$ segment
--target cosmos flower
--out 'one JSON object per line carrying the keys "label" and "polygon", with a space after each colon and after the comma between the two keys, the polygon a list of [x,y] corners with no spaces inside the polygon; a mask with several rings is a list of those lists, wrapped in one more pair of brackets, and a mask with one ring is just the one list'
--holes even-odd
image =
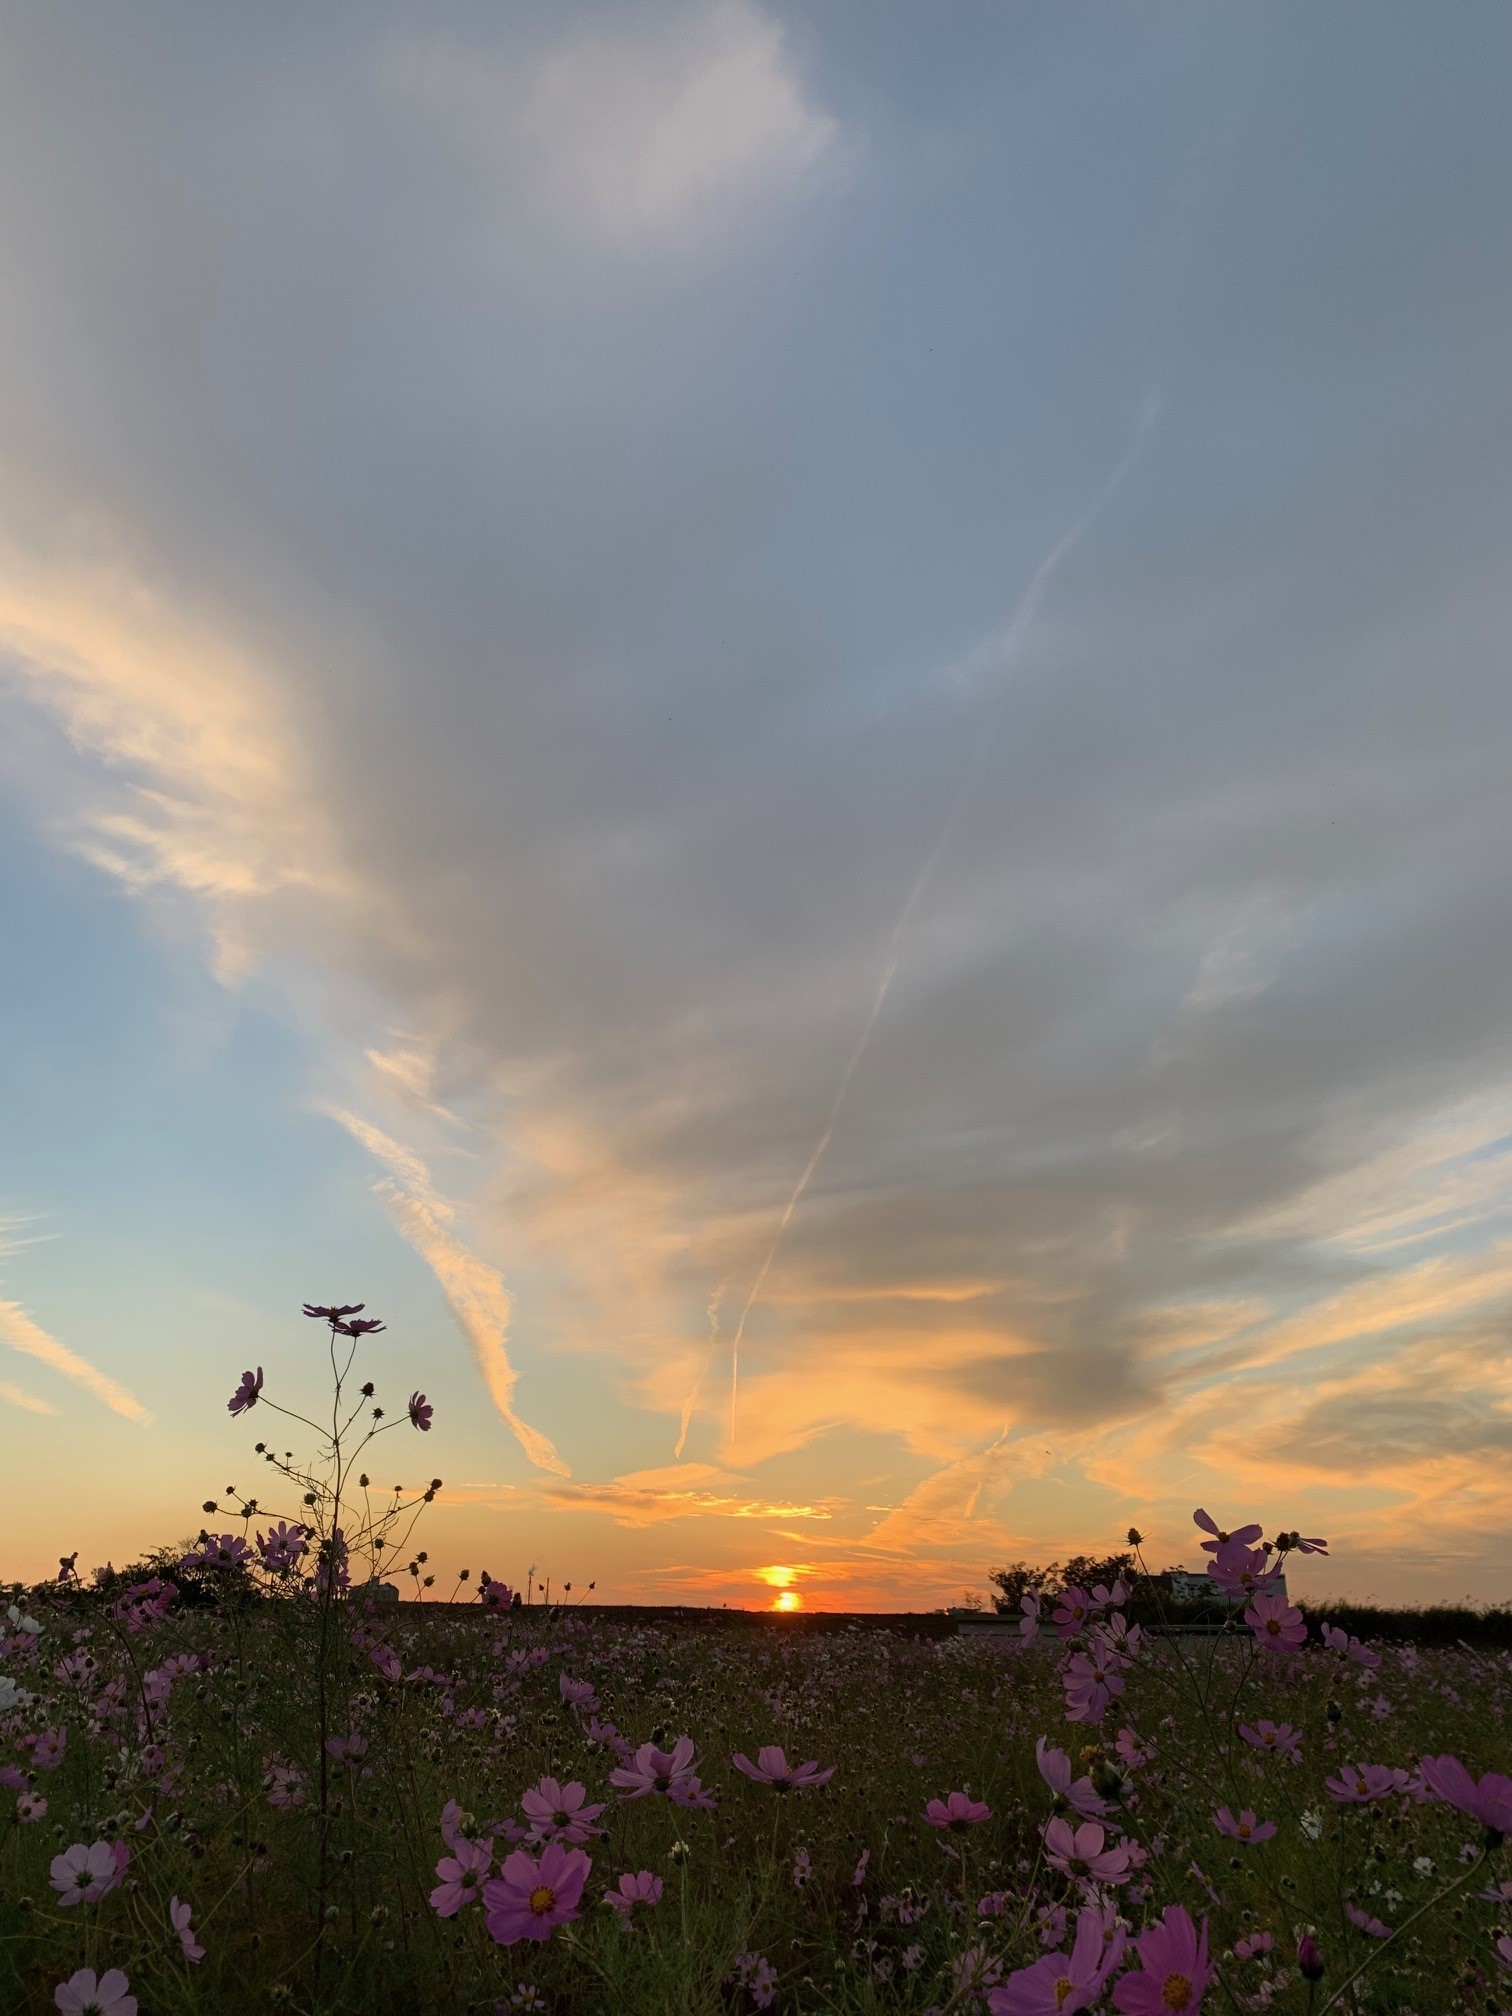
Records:
{"label": "cosmos flower", "polygon": [[610,1783],[633,1800],[655,1793],[666,1794],[694,1776],[694,1744],[690,1737],[683,1735],[677,1739],[671,1752],[663,1752],[650,1742],[641,1745],[628,1765],[610,1772]]}
{"label": "cosmos flower", "polygon": [[409,1418],[416,1429],[422,1432],[430,1432],[434,1408],[427,1400],[423,1392],[416,1391],[411,1394],[408,1405]]}
{"label": "cosmos flower", "polygon": [[1193,1515],[1194,1523],[1211,1537],[1200,1543],[1203,1551],[1215,1554],[1225,1547],[1231,1545],[1246,1547],[1262,1538],[1262,1527],[1257,1524],[1247,1525],[1231,1533],[1221,1530],[1204,1509],[1198,1508]]}
{"label": "cosmos flower", "polygon": [[1326,1786],[1336,1803],[1367,1803],[1405,1788],[1406,1774],[1391,1767],[1379,1765],[1345,1766],[1337,1775],[1325,1779]]}
{"label": "cosmos flower", "polygon": [[120,1970],[113,1968],[98,1977],[93,1969],[85,1968],[77,1971],[69,1980],[55,1989],[54,2001],[62,2016],[137,2016],[138,2006],[136,1998],[130,1994],[128,1977]]}
{"label": "cosmos flower", "polygon": [[1106,1811],[1106,1803],[1096,1792],[1088,1775],[1073,1779],[1071,1762],[1067,1753],[1040,1737],[1036,1743],[1036,1760],[1041,1776],[1054,1794],[1058,1803],[1064,1803],[1085,1818],[1096,1818]]}
{"label": "cosmos flower", "polygon": [[235,1416],[257,1404],[264,1381],[263,1368],[259,1366],[254,1374],[250,1369],[243,1372],[240,1384],[227,1404],[229,1413]]}
{"label": "cosmos flower", "polygon": [[1300,1762],[1301,1748],[1301,1735],[1288,1723],[1277,1724],[1266,1719],[1260,1719],[1256,1725],[1240,1725],[1239,1734],[1243,1740],[1258,1749],[1286,1755],[1294,1764]]}
{"label": "cosmos flower", "polygon": [[191,1927],[192,1909],[175,1895],[170,1900],[169,1914],[170,1922],[180,1941],[185,1957],[195,1965],[205,1957],[205,1949],[198,1941]]}
{"label": "cosmos flower", "polygon": [[1504,1836],[1512,1832],[1512,1777],[1488,1771],[1477,1783],[1457,1758],[1447,1755],[1421,1758],[1420,1770],[1424,1783],[1437,1797],[1473,1818],[1497,1835]]}
{"label": "cosmos flower", "polygon": [[990,1809],[986,1803],[972,1800],[965,1792],[953,1791],[943,1800],[937,1798],[929,1800],[924,1815],[927,1823],[937,1828],[964,1833],[968,1828],[982,1823],[990,1818]]}
{"label": "cosmos flower", "polygon": [[1213,1824],[1220,1833],[1230,1838],[1253,1845],[1272,1839],[1277,1831],[1275,1823],[1258,1821],[1254,1813],[1246,1808],[1236,1818],[1228,1806],[1222,1806],[1213,1815]]}
{"label": "cosmos flower", "polygon": [[437,1887],[430,1893],[429,1902],[439,1917],[453,1917],[466,1905],[476,1900],[491,1867],[493,1858],[491,1840],[475,1841],[458,1836],[452,1844],[453,1853],[439,1859],[436,1865]]}
{"label": "cosmos flower", "polygon": [[303,1305],[303,1310],[307,1317],[327,1321],[334,1327],[343,1319],[357,1314],[365,1307],[365,1302],[353,1305]]}
{"label": "cosmos flower", "polygon": [[1066,1819],[1056,1816],[1047,1823],[1043,1834],[1047,1861],[1063,1873],[1084,1881],[1119,1882],[1127,1876],[1130,1866],[1129,1850],[1123,1846],[1106,1847],[1106,1832],[1100,1824],[1088,1820],[1073,1831]]}
{"label": "cosmos flower", "polygon": [[617,1885],[606,1893],[604,1901],[616,1911],[625,1930],[631,1930],[636,1911],[655,1906],[661,1899],[664,1888],[663,1879],[651,1872],[643,1870],[637,1873],[626,1873],[621,1876]]}
{"label": "cosmos flower", "polygon": [[809,1760],[801,1764],[789,1766],[782,1748],[769,1744],[760,1748],[755,1765],[744,1753],[734,1753],[731,1760],[735,1767],[754,1782],[767,1785],[778,1791],[807,1789],[824,1785],[832,1777],[836,1767],[820,1768],[816,1760]]}
{"label": "cosmos flower", "polygon": [[1268,1651],[1295,1650],[1306,1641],[1306,1626],[1300,1610],[1288,1603],[1285,1597],[1273,1591],[1261,1589],[1253,1597],[1244,1614],[1244,1621],[1250,1625],[1258,1645]]}
{"label": "cosmos flower", "polygon": [[1011,1975],[1007,1982],[990,1990],[987,1999],[992,2016],[1070,2016],[1089,2007],[1098,1997],[1106,1980],[1122,1958],[1126,1936],[1114,1913],[1088,1906],[1079,1913],[1076,1937],[1071,1954],[1051,1953]]}
{"label": "cosmos flower", "polygon": [[110,1843],[97,1841],[91,1845],[76,1844],[53,1858],[50,1867],[50,1881],[59,1894],[59,1905],[64,1908],[80,1903],[94,1903],[116,1887],[123,1869]]}
{"label": "cosmos flower", "polygon": [[600,1831],[590,1824],[604,1809],[603,1804],[585,1804],[586,1792],[582,1782],[572,1781],[563,1786],[554,1777],[544,1776],[537,1786],[526,1790],[521,1797],[520,1804],[531,1824],[530,1831],[535,1840],[555,1839],[579,1845]]}
{"label": "cosmos flower", "polygon": [[576,1920],[583,1889],[592,1866],[590,1858],[579,1848],[568,1848],[554,1841],[547,1844],[538,1860],[519,1849],[504,1861],[500,1876],[483,1884],[486,1929],[497,1944],[508,1945],[523,1939],[545,1941],[556,1926]]}
{"label": "cosmos flower", "polygon": [[1268,1931],[1261,1931],[1239,1939],[1233,1947],[1235,1957],[1242,1960],[1258,1957],[1273,1950],[1274,1946],[1274,1935]]}
{"label": "cosmos flower", "polygon": [[1199,1933],[1185,1908],[1171,1905],[1164,1909],[1162,1925],[1147,1928],[1134,1942],[1142,1971],[1126,1973],[1113,1987],[1114,2006],[1126,2016],[1196,2016],[1214,1972],[1208,1961],[1206,1919]]}
{"label": "cosmos flower", "polygon": [[1367,1911],[1349,1902],[1345,1908],[1347,1917],[1365,1936],[1375,1939],[1385,1939],[1392,1936],[1392,1928],[1373,1916]]}

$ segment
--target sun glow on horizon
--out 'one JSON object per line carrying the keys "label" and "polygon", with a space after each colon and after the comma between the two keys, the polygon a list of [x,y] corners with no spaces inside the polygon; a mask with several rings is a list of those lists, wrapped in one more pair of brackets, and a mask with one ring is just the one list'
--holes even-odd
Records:
{"label": "sun glow on horizon", "polygon": [[796,1589],[784,1589],[776,1597],[772,1605],[773,1611],[790,1613],[803,1609],[803,1597]]}

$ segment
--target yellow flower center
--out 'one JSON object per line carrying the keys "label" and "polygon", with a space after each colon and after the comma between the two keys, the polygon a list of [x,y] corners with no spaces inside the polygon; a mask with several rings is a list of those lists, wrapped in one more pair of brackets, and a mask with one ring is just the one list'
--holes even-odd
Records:
{"label": "yellow flower center", "polygon": [[[530,1910],[537,1915],[544,1915],[551,1910],[555,1900],[553,1888],[545,1885],[539,1885],[531,1891],[528,1901]],[[1179,2004],[1174,2006],[1184,2006]]]}
{"label": "yellow flower center", "polygon": [[1248,1824],[1241,1822],[1238,1827],[1239,1838],[1248,1839],[1252,1830]]}
{"label": "yellow flower center", "polygon": [[1075,1987],[1075,1983],[1067,1976],[1062,1976],[1057,1978],[1054,1984],[1055,1998],[1055,2005],[1058,2010],[1064,2007]]}
{"label": "yellow flower center", "polygon": [[1191,1997],[1191,1983],[1187,1976],[1176,1973],[1168,1975],[1163,1985],[1162,2002],[1167,2009],[1178,2012],[1188,2009]]}

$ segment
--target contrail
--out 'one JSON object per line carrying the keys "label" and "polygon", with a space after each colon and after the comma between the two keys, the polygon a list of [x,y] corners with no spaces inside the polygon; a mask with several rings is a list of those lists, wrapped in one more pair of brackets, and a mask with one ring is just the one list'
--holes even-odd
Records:
{"label": "contrail", "polygon": [[[746,1322],[772,1266],[791,1219],[829,1145],[851,1083],[866,1050],[896,974],[905,933],[948,848],[978,772],[991,746],[990,736],[975,740],[939,833],[910,888],[891,935],[883,967],[866,1019],[844,1068],[822,1132],[783,1209],[774,1237],[746,1298],[731,1342],[730,1449],[734,1451],[738,1403],[739,1351]],[[1160,412],[1160,395],[1154,390],[1144,398],[1131,442],[1099,491],[1045,556],[1026,585],[1009,619],[984,652],[1002,673],[1017,654],[1058,571],[1104,512],[1141,457]]]}
{"label": "contrail", "polygon": [[693,1411],[700,1396],[718,1337],[718,1314],[727,1284],[722,1280],[715,1289],[708,1305],[706,1314],[709,1324],[708,1339],[704,1361],[693,1386],[683,1404],[679,1437],[674,1450],[674,1460],[680,1461],[685,1444]]}

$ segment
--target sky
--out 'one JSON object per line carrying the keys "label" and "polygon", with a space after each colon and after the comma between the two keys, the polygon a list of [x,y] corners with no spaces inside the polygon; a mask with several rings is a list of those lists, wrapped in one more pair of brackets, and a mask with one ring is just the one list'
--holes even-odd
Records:
{"label": "sky", "polygon": [[1138,1524],[1154,1565],[1197,1560],[1191,1509],[1329,1536],[1294,1588],[1397,1600],[1512,1598],[1512,677],[1512,210],[1512,17],[1503,6],[1241,5],[548,4],[56,10],[9,0],[0,129],[0,1576],[125,1559],[198,1530],[204,1497],[267,1486],[249,1447],[269,1422],[225,1409],[245,1366],[291,1407],[318,1400],[325,1361],[303,1301],[362,1301],[389,1326],[361,1354],[391,1411],[423,1389],[436,1422],[378,1445],[406,1484],[446,1480],[421,1535],[443,1586],[458,1565],[636,1600],[907,1610],[960,1600],[1000,1564],[1113,1548]]}

